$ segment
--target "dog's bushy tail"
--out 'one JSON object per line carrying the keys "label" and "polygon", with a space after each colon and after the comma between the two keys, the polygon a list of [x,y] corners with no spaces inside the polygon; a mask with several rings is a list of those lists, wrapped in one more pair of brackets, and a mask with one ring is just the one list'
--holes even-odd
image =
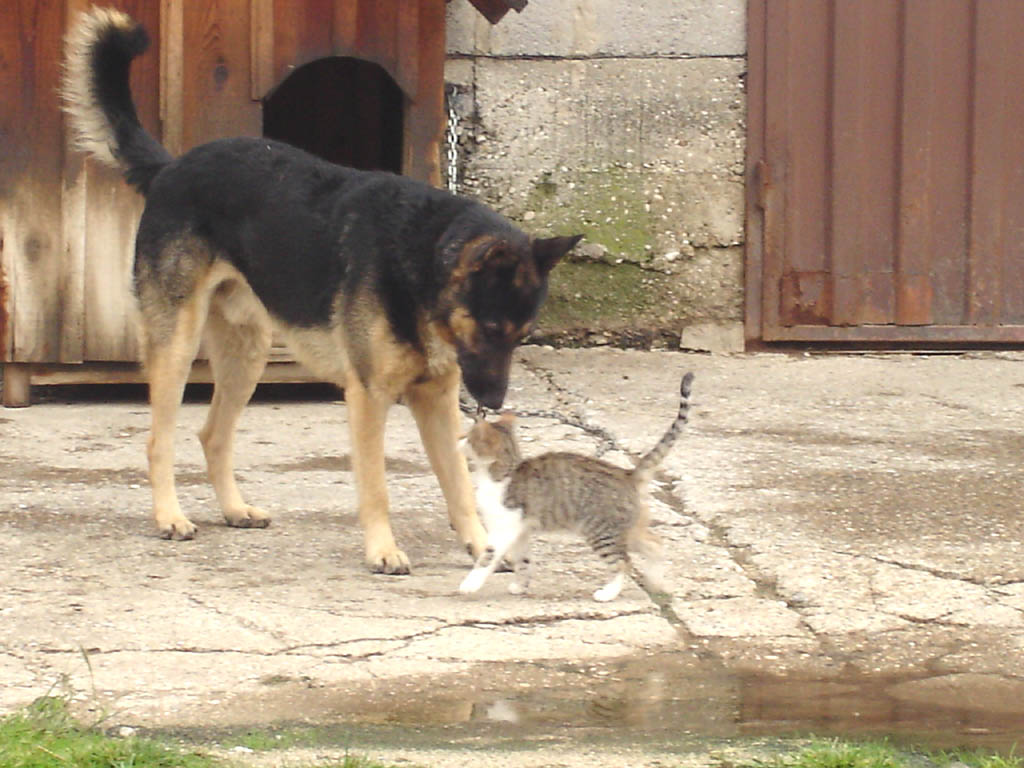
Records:
{"label": "dog's bushy tail", "polygon": [[131,95],[129,79],[131,61],[148,49],[149,38],[144,28],[125,13],[111,9],[93,8],[81,15],[67,36],[62,87],[63,108],[69,117],[73,147],[90,153],[102,162],[120,170],[128,182],[145,195],[159,170],[173,159],[160,143],[141,126]]}
{"label": "dog's bushy tail", "polygon": [[683,376],[680,386],[680,396],[679,409],[675,420],[657,444],[644,456],[637,463],[633,471],[633,476],[639,481],[646,481],[650,478],[655,468],[660,464],[674,444],[683,427],[687,423],[690,405],[689,401],[694,375],[691,371]]}

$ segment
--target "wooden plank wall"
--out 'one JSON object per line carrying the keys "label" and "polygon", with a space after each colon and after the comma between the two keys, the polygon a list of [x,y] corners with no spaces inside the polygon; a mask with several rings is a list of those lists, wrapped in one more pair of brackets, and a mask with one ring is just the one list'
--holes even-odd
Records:
{"label": "wooden plank wall", "polygon": [[[0,294],[0,359],[15,362],[68,362],[135,359],[136,345],[130,314],[131,245],[142,200],[124,184],[119,175],[66,149],[65,126],[58,99],[63,34],[69,22],[90,4],[85,0],[50,2],[17,1],[8,6],[0,23],[0,53],[5,59],[0,71],[0,129],[4,150],[0,154]],[[134,66],[132,82],[142,120],[159,137],[156,100],[159,61],[157,48]],[[144,22],[159,45],[159,9],[144,0],[123,0],[113,4]]]}
{"label": "wooden plank wall", "polygon": [[[415,109],[407,109],[405,117],[405,157],[403,163],[403,173],[434,185],[441,184],[440,163],[440,147],[445,124],[444,93],[445,23],[444,3],[427,0],[420,0],[417,24],[416,45],[420,53],[415,78],[417,83]],[[412,34],[407,28],[406,34]]]}
{"label": "wooden plank wall", "polygon": [[25,362],[58,359],[62,354],[61,317],[76,312],[72,297],[61,295],[64,256],[62,238],[62,167],[64,156],[62,123],[56,93],[59,76],[59,52],[64,28],[65,8],[61,2],[41,3],[32,0],[8,0],[0,24],[0,118],[0,328],[1,360]]}
{"label": "wooden plank wall", "polygon": [[251,28],[250,3],[236,0],[179,0],[182,22],[182,73],[180,119],[183,151],[202,143],[218,138],[246,135],[257,136],[261,134],[262,121],[260,104],[252,98],[250,40]]}
{"label": "wooden plank wall", "polygon": [[[142,197],[125,183],[119,173],[89,160],[84,175],[78,182],[84,189],[83,313],[82,317],[83,343],[81,359],[92,361],[132,361],[138,359],[138,347],[134,321],[134,302],[131,286],[135,235],[143,203]],[[145,26],[150,36],[150,49],[132,63],[131,86],[138,114],[145,128],[160,140],[162,133],[159,108],[159,93],[161,52],[160,7],[149,0],[120,0],[111,4],[127,13]]]}

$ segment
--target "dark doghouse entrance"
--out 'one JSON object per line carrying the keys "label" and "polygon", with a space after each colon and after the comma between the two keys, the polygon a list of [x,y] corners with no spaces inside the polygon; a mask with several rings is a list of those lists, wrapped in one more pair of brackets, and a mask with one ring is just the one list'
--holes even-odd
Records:
{"label": "dark doghouse entrance", "polygon": [[403,120],[404,97],[400,88],[382,67],[368,61],[346,57],[334,57],[316,60],[297,69],[263,101],[263,135],[304,149],[332,162],[361,169],[402,172]]}

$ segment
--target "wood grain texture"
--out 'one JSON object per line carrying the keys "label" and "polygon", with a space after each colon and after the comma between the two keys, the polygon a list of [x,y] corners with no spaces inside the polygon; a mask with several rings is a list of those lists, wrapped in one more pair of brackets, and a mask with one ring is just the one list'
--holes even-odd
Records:
{"label": "wood grain texture", "polygon": [[190,0],[183,6],[183,93],[182,98],[183,150],[219,138],[247,135],[258,136],[261,132],[260,106],[252,100],[250,41],[251,28],[249,4],[222,0]]}
{"label": "wood grain texture", "polygon": [[0,135],[4,150],[0,152],[0,348],[0,360],[29,362],[58,359],[61,345],[61,305],[59,294],[62,277],[63,248],[61,198],[61,182],[64,153],[63,123],[56,93],[59,81],[60,54],[66,9],[62,3],[40,3],[29,0],[9,0],[0,19],[0,120]]}

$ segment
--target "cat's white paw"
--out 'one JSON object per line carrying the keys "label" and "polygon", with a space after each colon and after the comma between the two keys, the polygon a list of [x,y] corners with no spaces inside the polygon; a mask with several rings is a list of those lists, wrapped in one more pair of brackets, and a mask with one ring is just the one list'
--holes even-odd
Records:
{"label": "cat's white paw", "polygon": [[488,573],[485,568],[473,568],[470,572],[463,580],[459,587],[459,591],[464,594],[473,593],[479,590],[486,580]]}
{"label": "cat's white paw", "polygon": [[518,582],[514,581],[508,585],[507,590],[510,594],[516,595],[520,595],[526,593],[526,587]]}
{"label": "cat's white paw", "polygon": [[594,592],[593,597],[596,601],[603,602],[607,602],[615,599],[621,592],[623,586],[624,578],[622,574],[619,574],[603,587]]}

